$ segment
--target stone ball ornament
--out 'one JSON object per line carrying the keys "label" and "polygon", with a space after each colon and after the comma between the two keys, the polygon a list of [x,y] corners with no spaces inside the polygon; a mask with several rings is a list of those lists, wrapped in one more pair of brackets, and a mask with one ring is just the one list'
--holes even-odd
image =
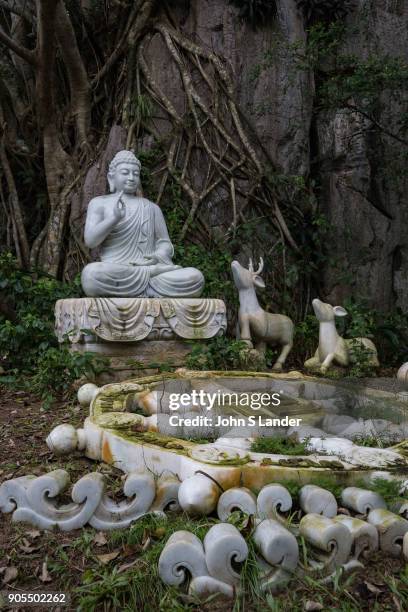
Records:
{"label": "stone ball ornament", "polygon": [[85,407],[89,406],[96,395],[99,389],[99,387],[93,383],[86,383],[81,386],[78,390],[77,394],[77,398],[80,405]]}
{"label": "stone ball ornament", "polygon": [[397,379],[402,383],[408,388],[408,362],[404,362],[406,363],[402,364],[397,373]]}
{"label": "stone ball ornament", "polygon": [[69,454],[76,450],[84,450],[86,446],[86,435],[84,429],[75,429],[71,424],[62,424],[55,427],[50,433],[46,439],[47,446],[55,455],[64,455]]}
{"label": "stone ball ornament", "polygon": [[218,485],[204,474],[198,473],[187,478],[181,483],[178,494],[179,504],[184,511],[193,516],[209,515],[216,507],[220,496],[222,492]]}

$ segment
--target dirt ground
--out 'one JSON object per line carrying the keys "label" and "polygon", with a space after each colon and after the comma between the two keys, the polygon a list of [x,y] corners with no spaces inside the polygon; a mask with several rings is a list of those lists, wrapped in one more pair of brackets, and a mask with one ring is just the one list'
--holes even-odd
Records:
{"label": "dirt ground", "polygon": [[[0,514],[0,588],[11,592],[34,591],[65,591],[71,594],[71,604],[60,610],[121,610],[125,609],[156,610],[232,610],[231,605],[216,601],[199,607],[187,597],[160,595],[160,601],[154,601],[159,588],[155,575],[144,555],[149,548],[161,549],[167,539],[164,530],[143,530],[141,545],[122,538],[118,549],[118,536],[98,536],[91,527],[67,533],[54,533],[42,532],[28,525],[10,523],[10,515]],[[67,469],[73,483],[89,471],[102,471],[107,475],[109,492],[120,488],[122,474],[113,468],[92,462],[78,455],[61,458],[54,457],[45,444],[45,437],[55,425],[66,422],[80,427],[88,411],[74,403],[59,402],[45,412],[40,402],[27,393],[12,391],[0,386],[0,482],[28,474],[39,475],[58,468]],[[259,600],[248,595],[237,610],[271,610],[275,611],[304,610],[394,610],[398,612],[408,609],[408,568],[401,559],[388,558],[378,552],[366,562],[364,569],[337,584],[325,585],[319,582],[319,576],[309,580],[293,580],[287,590],[278,596]],[[122,572],[130,580],[137,567],[138,577],[151,589],[152,596],[127,593],[126,586],[118,582],[108,590],[108,581]],[[116,587],[117,603],[111,592]],[[85,594],[77,590],[78,586],[86,590]],[[114,557],[107,561],[110,552]]]}

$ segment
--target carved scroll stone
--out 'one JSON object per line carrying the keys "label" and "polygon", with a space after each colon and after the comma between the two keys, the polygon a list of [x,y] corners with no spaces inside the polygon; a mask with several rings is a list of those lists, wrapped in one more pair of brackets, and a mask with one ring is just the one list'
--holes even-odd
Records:
{"label": "carved scroll stone", "polygon": [[298,544],[295,536],[291,533],[278,521],[271,519],[266,519],[259,522],[254,533],[254,540],[257,548],[260,553],[269,566],[265,564],[261,564],[261,569],[263,574],[262,581],[262,589],[266,591],[276,592],[290,580],[297,566],[299,555]]}
{"label": "carved scroll stone", "polygon": [[158,573],[163,582],[168,585],[179,586],[185,582],[190,575],[193,578],[204,576],[208,576],[208,571],[205,558],[203,545],[197,536],[187,531],[183,530],[172,534],[166,544],[159,558]]}
{"label": "carved scroll stone", "polygon": [[408,531],[408,521],[401,516],[384,509],[374,509],[369,514],[367,518],[368,522],[375,526],[379,534],[380,549],[394,557],[401,556],[403,539]]}
{"label": "carved scroll stone", "polygon": [[353,539],[349,529],[343,524],[325,516],[310,513],[302,518],[299,525],[300,533],[316,550],[316,555],[321,562],[322,568],[333,569],[345,563],[350,555]]}
{"label": "carved scroll stone", "polygon": [[58,506],[58,495],[67,489],[70,483],[68,473],[63,470],[56,470],[40,477],[26,476],[7,481],[0,486],[0,510],[5,513],[13,512],[12,520],[16,522],[27,522],[42,529],[58,528],[64,531],[80,528],[88,523],[97,529],[106,530],[128,527],[131,523],[149,512],[162,512],[166,509],[179,510],[177,495],[179,484],[178,480],[171,476],[159,478],[156,486],[155,480],[150,473],[129,473],[123,487],[124,493],[128,500],[117,503],[108,496],[105,491],[106,485],[104,476],[99,473],[91,473],[84,476],[74,484],[71,495],[72,503]]}
{"label": "carved scroll stone", "polygon": [[248,555],[248,547],[244,539],[236,527],[228,523],[218,523],[211,528],[207,533],[204,539],[204,546],[206,562],[210,575],[230,585],[238,584],[240,579],[240,575],[232,565],[244,562]]}

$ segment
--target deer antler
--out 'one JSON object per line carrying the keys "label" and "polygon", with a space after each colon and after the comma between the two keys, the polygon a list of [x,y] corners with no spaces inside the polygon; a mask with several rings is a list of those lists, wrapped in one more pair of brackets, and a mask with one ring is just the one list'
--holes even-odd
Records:
{"label": "deer antler", "polygon": [[264,261],[262,257],[260,257],[259,264],[259,266],[256,272],[253,273],[257,275],[261,274],[262,271],[264,266]]}
{"label": "deer antler", "polygon": [[252,258],[249,258],[249,264],[248,269],[251,273],[252,272],[254,271],[253,266]]}

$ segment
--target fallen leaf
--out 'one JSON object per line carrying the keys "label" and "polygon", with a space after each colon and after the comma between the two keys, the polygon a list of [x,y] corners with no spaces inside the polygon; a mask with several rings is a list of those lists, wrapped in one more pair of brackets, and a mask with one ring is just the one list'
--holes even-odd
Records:
{"label": "fallen leaf", "polygon": [[142,551],[142,547],[140,544],[136,544],[132,545],[124,544],[123,549],[122,557],[126,558]]}
{"label": "fallen leaf", "polygon": [[119,549],[118,551],[113,552],[99,555],[96,555],[96,557],[99,561],[101,563],[105,565],[107,564],[118,557],[120,553]]}
{"label": "fallen leaf", "polygon": [[49,573],[47,567],[47,560],[45,560],[42,565],[41,574],[39,575],[39,579],[44,583],[51,582],[52,580],[52,578]]}
{"label": "fallen leaf", "polygon": [[342,507],[338,507],[338,514],[348,515],[349,516],[351,515],[350,511],[346,508]]}
{"label": "fallen leaf", "polygon": [[102,546],[106,545],[108,541],[104,533],[103,532],[99,532],[94,536],[93,541],[97,546]]}
{"label": "fallen leaf", "polygon": [[399,601],[396,597],[395,594],[392,594],[392,598],[397,611],[398,612],[402,612],[402,609]]}
{"label": "fallen leaf", "polygon": [[38,530],[30,530],[32,531],[27,531],[27,535],[32,539],[35,539],[41,536],[41,532]]}
{"label": "fallen leaf", "polygon": [[376,595],[381,594],[382,592],[382,590],[371,583],[367,581],[364,581],[364,583],[368,590],[372,593]]}
{"label": "fallen leaf", "polygon": [[145,542],[144,542],[142,546],[142,550],[145,551],[147,550],[151,543],[151,539],[152,538],[148,537]]}
{"label": "fallen leaf", "polygon": [[3,580],[3,584],[7,584],[11,582],[17,578],[18,573],[18,569],[14,566],[9,566],[11,567],[7,567],[4,573]]}
{"label": "fallen leaf", "polygon": [[38,550],[39,550],[40,546],[32,546],[29,541],[25,538],[23,538],[22,542],[23,543],[19,545],[19,549],[23,551],[24,553],[29,554]]}
{"label": "fallen leaf", "polygon": [[309,600],[305,602],[304,608],[305,612],[313,612],[323,610],[323,605],[320,603],[315,601]]}
{"label": "fallen leaf", "polygon": [[120,565],[117,571],[117,573],[121,573],[125,572],[128,569],[136,564],[140,561],[139,559],[135,559],[135,560],[126,564]]}

